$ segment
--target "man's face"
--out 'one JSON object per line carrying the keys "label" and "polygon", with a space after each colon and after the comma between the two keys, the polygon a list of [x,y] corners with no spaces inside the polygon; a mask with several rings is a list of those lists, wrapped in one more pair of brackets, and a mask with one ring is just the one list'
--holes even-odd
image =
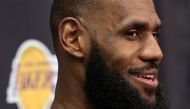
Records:
{"label": "man's face", "polygon": [[[106,87],[108,87],[108,91],[115,90],[113,91],[117,96],[116,92],[123,92],[119,95],[122,101],[123,96],[122,94],[130,94],[134,91],[138,94],[132,94],[136,99],[136,95],[140,96],[140,100],[142,99],[148,104],[155,104],[157,99],[156,95],[158,83],[157,77],[158,73],[158,66],[163,56],[159,46],[156,39],[159,31],[160,21],[156,13],[153,5],[152,0],[112,0],[110,1],[104,1],[101,6],[105,7],[101,10],[101,13],[99,9],[100,14],[94,14],[93,21],[94,34],[95,36],[92,42],[96,43],[94,47],[92,43],[91,49],[98,48],[95,53],[99,51],[99,58],[103,59],[94,58],[95,56],[90,55],[89,60],[86,71],[87,75],[86,79],[87,88],[87,93],[91,93],[92,90],[98,90],[103,88],[104,94],[100,95],[106,97]],[[105,82],[105,84],[96,84],[96,83],[89,85],[88,82],[98,82],[97,80],[101,81],[100,78],[100,74],[102,76],[102,82]],[[104,64],[95,64],[98,63],[103,63],[99,60],[102,60]],[[88,89],[91,86],[96,88]],[[91,59],[96,61],[91,63]],[[110,87],[110,89],[108,85],[114,83]],[[133,97],[130,98],[132,102]],[[104,79],[104,77],[107,78],[109,79]],[[118,98],[114,100],[119,100]],[[94,68],[91,66],[94,65]],[[118,105],[117,103],[114,105]],[[107,80],[108,82],[104,81]],[[99,94],[98,93],[93,94]]]}
{"label": "man's face", "polygon": [[[85,74],[86,74],[85,86],[85,90],[88,97],[90,101],[95,108],[93,109],[169,109],[168,100],[166,96],[164,94],[162,90],[159,85],[156,89],[147,88],[146,90],[147,94],[154,94],[155,98],[154,102],[150,100],[141,96],[137,88],[136,88],[129,83],[129,81],[124,78],[120,74],[121,72],[115,69],[111,70],[108,67],[105,60],[104,60],[102,55],[100,52],[99,47],[95,39],[92,39],[92,46],[91,51],[89,57],[89,61],[87,65],[86,66],[86,70]],[[138,70],[142,70],[144,68],[138,68]],[[91,35],[95,36],[95,33]]]}

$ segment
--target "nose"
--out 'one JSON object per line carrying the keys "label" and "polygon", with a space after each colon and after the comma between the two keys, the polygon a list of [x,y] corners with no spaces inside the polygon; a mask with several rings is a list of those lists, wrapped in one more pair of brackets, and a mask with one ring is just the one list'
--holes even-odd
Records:
{"label": "nose", "polygon": [[153,37],[149,37],[144,43],[145,43],[141,51],[140,56],[141,60],[143,61],[150,62],[154,62],[158,63],[162,60],[163,56],[163,54],[161,50],[159,45],[158,44],[157,40]]}

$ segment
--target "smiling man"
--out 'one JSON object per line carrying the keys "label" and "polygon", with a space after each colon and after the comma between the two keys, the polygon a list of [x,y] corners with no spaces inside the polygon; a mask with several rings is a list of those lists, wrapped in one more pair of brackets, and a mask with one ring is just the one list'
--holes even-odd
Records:
{"label": "smiling man", "polygon": [[51,27],[55,50],[58,60],[58,78],[54,101],[51,109],[169,109],[168,102],[161,89],[157,78],[158,74],[158,66],[163,57],[162,52],[158,44],[157,40],[159,36],[159,28],[161,23],[158,17],[152,0],[54,0],[51,12]]}

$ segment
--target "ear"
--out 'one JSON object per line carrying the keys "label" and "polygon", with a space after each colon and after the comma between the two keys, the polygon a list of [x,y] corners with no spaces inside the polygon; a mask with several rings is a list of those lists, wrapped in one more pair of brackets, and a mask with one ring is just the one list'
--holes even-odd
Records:
{"label": "ear", "polygon": [[66,17],[68,18],[65,18],[60,22],[59,27],[59,40],[62,46],[65,50],[68,53],[78,58],[83,58],[84,56],[83,48],[81,48],[83,44],[82,43],[84,42],[80,40],[83,38],[81,38],[83,34],[83,30],[81,25],[79,21],[77,19],[70,17]]}

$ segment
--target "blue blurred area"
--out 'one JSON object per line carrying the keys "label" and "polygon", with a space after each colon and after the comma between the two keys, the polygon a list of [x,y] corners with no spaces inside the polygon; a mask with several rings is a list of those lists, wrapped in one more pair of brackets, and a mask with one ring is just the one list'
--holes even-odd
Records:
{"label": "blue blurred area", "polygon": [[[165,87],[167,89],[171,99],[171,109],[190,109],[190,0],[154,0],[159,15],[161,19],[162,23],[161,37],[159,41],[164,54],[164,59],[162,62],[160,67],[161,69],[159,76],[160,81]],[[0,3],[0,57],[1,68],[0,83],[0,109],[17,109],[16,104],[8,104],[6,101],[6,91],[8,86],[11,69],[12,60],[16,53],[20,44],[27,39],[37,39],[44,43],[50,49],[53,54],[54,52],[53,47],[49,25],[49,13],[52,0],[1,0]]]}

